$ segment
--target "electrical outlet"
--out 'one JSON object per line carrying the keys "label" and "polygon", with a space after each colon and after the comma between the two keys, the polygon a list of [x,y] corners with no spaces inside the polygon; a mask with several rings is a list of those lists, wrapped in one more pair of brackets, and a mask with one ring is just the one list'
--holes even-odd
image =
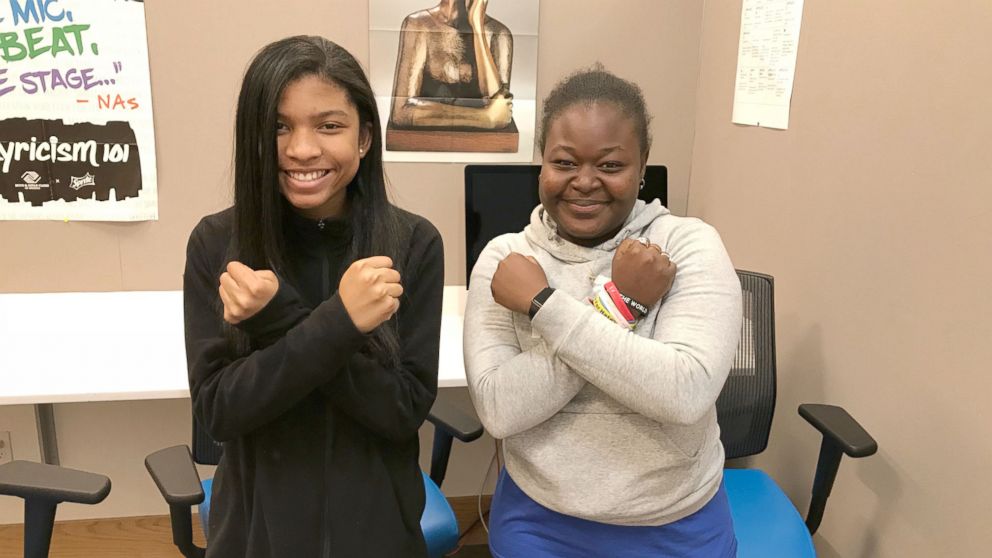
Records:
{"label": "electrical outlet", "polygon": [[0,464],[4,464],[13,460],[13,456],[11,444],[11,436],[9,431],[0,431]]}

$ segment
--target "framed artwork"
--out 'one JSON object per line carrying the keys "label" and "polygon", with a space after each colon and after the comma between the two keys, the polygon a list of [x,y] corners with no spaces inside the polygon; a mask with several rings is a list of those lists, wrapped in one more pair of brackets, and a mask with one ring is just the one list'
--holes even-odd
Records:
{"label": "framed artwork", "polygon": [[538,0],[438,0],[370,0],[370,78],[377,98],[383,129],[384,158],[388,161],[449,162],[530,162],[533,157],[536,108],[537,40],[539,5]]}

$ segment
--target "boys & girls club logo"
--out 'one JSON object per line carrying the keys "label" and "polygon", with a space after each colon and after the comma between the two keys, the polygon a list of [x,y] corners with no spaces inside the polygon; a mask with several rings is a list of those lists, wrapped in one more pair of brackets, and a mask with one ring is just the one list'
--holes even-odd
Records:
{"label": "boys & girls club logo", "polygon": [[49,183],[43,183],[40,175],[32,170],[22,173],[20,177],[23,182],[15,183],[15,187],[27,190],[39,190],[50,187]]}

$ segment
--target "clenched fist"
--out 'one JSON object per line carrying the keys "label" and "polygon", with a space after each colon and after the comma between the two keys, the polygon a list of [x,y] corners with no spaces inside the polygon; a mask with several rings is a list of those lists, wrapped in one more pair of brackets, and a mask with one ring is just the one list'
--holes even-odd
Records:
{"label": "clenched fist", "polygon": [[512,252],[500,262],[491,282],[491,289],[495,301],[509,310],[527,315],[533,298],[549,284],[544,271],[535,258]]}
{"label": "clenched fist", "polygon": [[622,294],[649,308],[656,304],[671,289],[675,276],[677,267],[663,251],[660,246],[653,244],[646,245],[638,240],[628,238],[621,243],[614,256],[612,264],[612,280]]}
{"label": "clenched fist", "polygon": [[220,278],[219,294],[224,306],[224,320],[233,325],[250,318],[263,308],[275,295],[279,287],[278,277],[270,270],[255,270],[237,261],[231,261]]}
{"label": "clenched fist", "polygon": [[400,273],[392,268],[393,262],[388,256],[374,256],[369,258],[358,260],[351,264],[341,278],[338,292],[347,312],[357,329],[363,333],[369,333],[392,316],[399,308],[399,298],[404,291],[400,281]]}

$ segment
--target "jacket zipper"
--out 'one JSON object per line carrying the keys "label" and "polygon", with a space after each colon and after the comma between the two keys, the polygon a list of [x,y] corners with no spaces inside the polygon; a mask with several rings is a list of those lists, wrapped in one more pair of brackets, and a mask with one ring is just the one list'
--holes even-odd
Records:
{"label": "jacket zipper", "polygon": [[[324,476],[325,496],[323,504],[324,508],[324,519],[322,527],[323,537],[323,550],[322,554],[324,558],[331,558],[331,538],[330,534],[331,498],[330,482],[331,478],[330,472],[332,455],[333,423],[329,406],[325,405],[325,430],[324,453]],[[323,250],[322,257],[322,285],[323,299],[326,300],[330,293],[329,261],[327,253]],[[323,230],[323,220],[319,226]]]}

